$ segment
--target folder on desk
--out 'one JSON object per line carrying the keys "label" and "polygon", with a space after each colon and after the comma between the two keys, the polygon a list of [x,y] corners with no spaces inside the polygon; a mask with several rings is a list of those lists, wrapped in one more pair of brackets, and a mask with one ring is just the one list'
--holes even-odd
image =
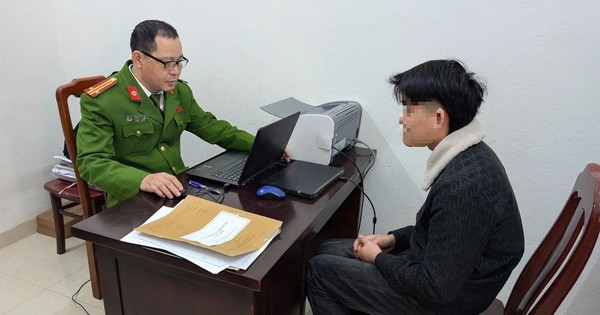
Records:
{"label": "folder on desk", "polygon": [[[207,200],[192,196],[188,196],[171,212],[162,218],[145,224],[135,229],[139,232],[158,237],[183,242],[214,251],[232,257],[258,250],[280,232],[282,222],[277,220],[223,205]],[[246,223],[243,227],[237,226],[231,229],[221,228],[210,236],[202,239],[214,241],[217,234],[221,239],[228,240],[223,242],[201,242],[192,236],[219,219],[218,223],[223,228],[225,222],[231,225]],[[225,234],[234,234],[229,241]],[[227,216],[239,217],[237,221],[233,218]]]}
{"label": "folder on desk", "polygon": [[[166,254],[172,254],[177,257],[183,258],[212,273],[216,274],[226,269],[245,270],[250,266],[267,247],[268,245],[278,234],[273,235],[273,237],[266,242],[265,245],[258,250],[233,257],[227,256],[208,249],[181,242],[149,235],[133,230],[121,239],[122,241],[143,246],[152,250],[156,249],[160,252]],[[147,223],[160,219],[172,212],[174,208],[167,207],[163,206],[154,213],[146,222]]]}

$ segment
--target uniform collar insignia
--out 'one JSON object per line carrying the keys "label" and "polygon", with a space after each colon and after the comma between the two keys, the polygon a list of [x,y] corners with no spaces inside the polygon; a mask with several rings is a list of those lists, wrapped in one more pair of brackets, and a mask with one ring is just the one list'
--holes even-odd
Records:
{"label": "uniform collar insignia", "polygon": [[95,97],[107,90],[113,86],[117,83],[117,79],[113,77],[110,77],[85,90],[86,93],[92,97],[96,98]]}
{"label": "uniform collar insignia", "polygon": [[128,93],[131,101],[136,101],[140,102],[142,100],[140,95],[136,87],[134,86],[127,86]]}

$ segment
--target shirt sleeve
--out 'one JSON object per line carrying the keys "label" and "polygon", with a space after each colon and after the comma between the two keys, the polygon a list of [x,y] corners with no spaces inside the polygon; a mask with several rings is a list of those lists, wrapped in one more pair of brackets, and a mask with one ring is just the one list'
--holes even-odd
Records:
{"label": "shirt sleeve", "polygon": [[188,96],[191,97],[186,101],[190,102],[190,122],[187,127],[186,130],[196,135],[205,141],[209,143],[218,145],[223,148],[244,151],[250,151],[254,140],[254,136],[245,131],[240,129],[226,121],[217,119],[212,113],[204,111],[197,103],[190,89]]}
{"label": "shirt sleeve", "polygon": [[119,200],[123,200],[138,194],[142,179],[150,173],[126,165],[114,160],[115,154],[113,143],[114,131],[110,114],[102,105],[99,99],[90,97],[86,94],[81,95],[81,118],[77,135],[77,166],[81,176],[89,183],[101,188],[105,192]]}
{"label": "shirt sleeve", "polygon": [[391,231],[387,234],[393,234],[395,239],[395,244],[394,251],[401,251],[406,249],[409,248],[410,244],[410,238],[412,234],[413,234],[415,230],[415,226],[408,226],[392,231]]}

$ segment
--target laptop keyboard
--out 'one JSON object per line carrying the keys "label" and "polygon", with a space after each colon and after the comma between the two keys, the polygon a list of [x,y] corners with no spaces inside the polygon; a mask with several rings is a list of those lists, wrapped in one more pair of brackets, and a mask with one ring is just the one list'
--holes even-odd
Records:
{"label": "laptop keyboard", "polygon": [[222,169],[221,169],[214,173],[212,175],[216,177],[225,179],[233,181],[235,181],[239,180],[241,174],[243,169],[246,162],[247,157],[245,157],[237,161]]}

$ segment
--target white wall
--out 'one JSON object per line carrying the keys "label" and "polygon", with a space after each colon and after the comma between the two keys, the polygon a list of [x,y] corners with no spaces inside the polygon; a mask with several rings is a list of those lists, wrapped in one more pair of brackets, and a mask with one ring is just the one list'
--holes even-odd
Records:
{"label": "white wall", "polygon": [[[40,0],[36,1],[3,1],[0,6],[3,17],[0,21],[4,35],[0,58],[3,74],[0,78],[0,97],[5,105],[0,116],[2,153],[0,192],[3,218],[0,222],[0,234],[30,219],[49,208],[46,192],[41,188],[49,176],[53,155],[61,152],[62,140],[54,98],[55,87],[79,76],[107,74],[120,68],[129,55],[129,34],[138,21],[155,18],[165,20],[177,28],[184,46],[184,53],[191,61],[182,76],[193,88],[197,99],[204,108],[252,132],[273,118],[260,110],[259,106],[292,96],[312,105],[338,99],[356,100],[363,105],[364,115],[360,138],[378,150],[378,160],[366,181],[366,191],[375,203],[379,220],[377,233],[414,222],[414,216],[425,196],[419,188],[428,150],[403,147],[397,123],[401,108],[395,103],[387,77],[433,58],[459,58],[486,80],[490,91],[479,115],[487,133],[486,141],[495,149],[507,169],[520,205],[526,235],[526,254],[518,271],[547,231],[563,204],[578,174],[588,162],[600,162],[597,120],[600,115],[600,70],[599,1],[580,1],[576,4],[563,1],[514,1],[488,2],[454,1],[450,4],[442,1],[218,1],[113,1]],[[595,253],[588,267],[560,311],[579,314],[593,312],[600,292],[599,253]],[[191,166],[219,150],[190,136],[185,136],[184,160]],[[366,208],[361,232],[370,232],[372,212]],[[514,276],[499,296],[505,300],[512,286]]]}

